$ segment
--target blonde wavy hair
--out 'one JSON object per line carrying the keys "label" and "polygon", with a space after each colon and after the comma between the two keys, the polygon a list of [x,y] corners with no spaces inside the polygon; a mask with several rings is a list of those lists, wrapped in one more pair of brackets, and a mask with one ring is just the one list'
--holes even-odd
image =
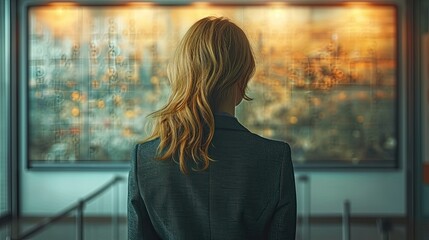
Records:
{"label": "blonde wavy hair", "polygon": [[150,115],[154,119],[152,133],[146,140],[160,139],[157,160],[172,159],[179,162],[180,170],[184,173],[188,173],[185,161],[192,159],[198,167],[192,170],[206,170],[213,159],[209,155],[209,149],[215,132],[214,113],[225,97],[231,94],[238,93],[240,97],[246,100],[252,100],[245,93],[248,83],[255,71],[255,61],[249,41],[242,29],[226,18],[206,17],[193,24],[183,37],[167,69],[168,77],[170,81],[172,93],[167,103],[164,107]]}

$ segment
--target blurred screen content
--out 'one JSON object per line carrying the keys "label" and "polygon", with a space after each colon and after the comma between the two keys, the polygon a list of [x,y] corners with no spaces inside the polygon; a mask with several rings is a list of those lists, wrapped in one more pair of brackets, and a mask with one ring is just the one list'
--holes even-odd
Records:
{"label": "blurred screen content", "polygon": [[268,5],[218,6],[214,5],[162,6],[151,5],[97,6],[52,5],[30,7],[28,13],[29,26],[28,33],[29,52],[28,67],[28,161],[52,163],[71,162],[127,162],[133,145],[145,137],[146,116],[164,105],[169,96],[169,85],[165,70],[169,59],[181,37],[195,21],[210,15],[228,17],[245,30],[252,44],[257,63],[257,71],[249,86],[249,95],[255,100],[242,103],[237,110],[237,117],[249,130],[267,137],[289,142],[292,147],[293,160],[297,163],[326,166],[349,165],[395,165],[397,157],[397,116],[398,102],[396,9],[392,6],[370,5],[312,6]]}

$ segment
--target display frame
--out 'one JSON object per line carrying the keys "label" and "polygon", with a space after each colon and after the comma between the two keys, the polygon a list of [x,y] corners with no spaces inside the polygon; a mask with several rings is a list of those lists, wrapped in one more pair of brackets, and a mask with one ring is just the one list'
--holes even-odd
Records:
{"label": "display frame", "polygon": [[[422,87],[422,102],[423,100],[422,115],[423,121],[422,128],[424,133],[422,138],[423,142],[423,146],[429,146],[429,111],[426,106],[429,102],[429,56],[428,58],[429,50],[429,33],[424,33],[421,38],[422,47],[421,50],[421,65]],[[423,171],[423,180],[424,184],[429,184],[429,148],[423,147],[423,159],[422,163]],[[429,14],[429,7],[427,11]],[[428,26],[429,29],[429,23]]]}
{"label": "display frame", "polygon": [[[393,7],[395,14],[395,56],[396,66],[395,73],[396,77],[395,90],[396,98],[394,102],[395,108],[395,112],[396,146],[394,159],[390,161],[378,160],[373,161],[369,160],[360,161],[357,163],[343,163],[346,161],[324,160],[315,160],[317,161],[308,160],[304,163],[294,162],[294,165],[297,170],[337,170],[341,169],[345,170],[350,169],[395,169],[399,167],[399,158],[402,144],[400,126],[401,123],[400,114],[403,110],[400,107],[400,102],[404,95],[399,90],[400,86],[403,84],[400,77],[401,67],[401,63],[399,57],[401,50],[400,34],[401,30],[399,26],[400,18],[397,5],[388,3],[352,3],[355,4],[362,4],[376,7],[381,6]],[[30,152],[30,131],[29,105],[30,107],[29,86],[30,72],[29,67],[30,55],[29,51],[30,47],[30,25],[29,12],[31,8],[51,5],[53,3],[28,3],[25,6],[25,26],[23,30],[25,59],[20,59],[25,78],[22,85],[25,98],[22,114],[25,126],[25,156],[27,164],[27,168],[31,169],[42,170],[50,169],[51,170],[66,169],[70,170],[91,169],[107,170],[118,169],[128,169],[129,165],[129,161],[115,162],[104,161],[88,162],[78,160],[71,162],[61,162],[55,161],[47,162],[44,160],[33,160],[29,158]],[[257,6],[270,6],[277,3],[256,3],[251,2],[246,4],[238,3],[227,3],[210,3],[209,6],[224,7]],[[287,3],[288,6],[319,7],[335,7],[347,5],[349,3],[328,3],[324,4],[318,3]],[[71,5],[81,7],[119,7],[124,6],[128,3],[122,3],[118,4],[114,3],[102,4],[86,3],[71,4]],[[175,4],[167,3],[150,3],[158,7],[185,7],[191,5],[192,3]],[[132,3],[138,7],[140,3]],[[59,3],[62,4],[70,4],[68,3]],[[130,147],[130,154],[132,149]]]}

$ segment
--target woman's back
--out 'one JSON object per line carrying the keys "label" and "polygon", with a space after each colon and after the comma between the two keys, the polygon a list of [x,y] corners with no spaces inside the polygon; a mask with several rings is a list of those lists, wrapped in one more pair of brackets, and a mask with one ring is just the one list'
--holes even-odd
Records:
{"label": "woman's back", "polygon": [[[295,239],[296,211],[295,188],[290,148],[286,143],[266,139],[251,133],[238,122],[236,118],[228,116],[215,115],[215,130],[209,154],[214,160],[206,171],[191,171],[186,175],[179,171],[178,166],[173,160],[161,161],[155,160],[159,143],[158,139],[138,145],[135,150],[132,167],[130,174],[129,219],[129,239],[239,239]],[[189,169],[195,166],[192,161],[187,161]]]}
{"label": "woman's back", "polygon": [[134,151],[129,179],[128,215],[129,225],[129,239],[177,239],[192,240],[217,239],[221,240],[236,239],[282,239],[291,240],[295,239],[296,215],[296,204],[294,178],[290,148],[286,143],[265,139],[251,133],[239,123],[235,117],[235,108],[243,99],[252,100],[246,94],[247,85],[255,71],[255,62],[249,41],[243,30],[226,18],[206,17],[193,24],[183,37],[167,70],[171,85],[172,93],[166,105],[151,115],[155,119],[152,133],[144,143],[137,145]]}

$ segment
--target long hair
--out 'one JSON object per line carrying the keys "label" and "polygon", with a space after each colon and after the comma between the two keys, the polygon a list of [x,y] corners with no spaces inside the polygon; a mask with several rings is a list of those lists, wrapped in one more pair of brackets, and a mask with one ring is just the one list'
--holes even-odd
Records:
{"label": "long hair", "polygon": [[250,44],[243,30],[226,18],[206,17],[194,23],[184,36],[177,48],[173,58],[168,66],[167,71],[171,86],[171,95],[167,103],[164,107],[150,115],[154,119],[152,134],[148,137],[147,141],[159,138],[160,142],[157,153],[157,160],[173,159],[179,162],[180,170],[184,173],[188,172],[185,161],[192,159],[199,168],[193,170],[206,170],[213,159],[209,156],[209,149],[214,135],[215,127],[213,114],[223,99],[234,91],[239,91],[238,95],[246,100],[252,100],[245,93],[248,82],[255,72],[255,61]]}

